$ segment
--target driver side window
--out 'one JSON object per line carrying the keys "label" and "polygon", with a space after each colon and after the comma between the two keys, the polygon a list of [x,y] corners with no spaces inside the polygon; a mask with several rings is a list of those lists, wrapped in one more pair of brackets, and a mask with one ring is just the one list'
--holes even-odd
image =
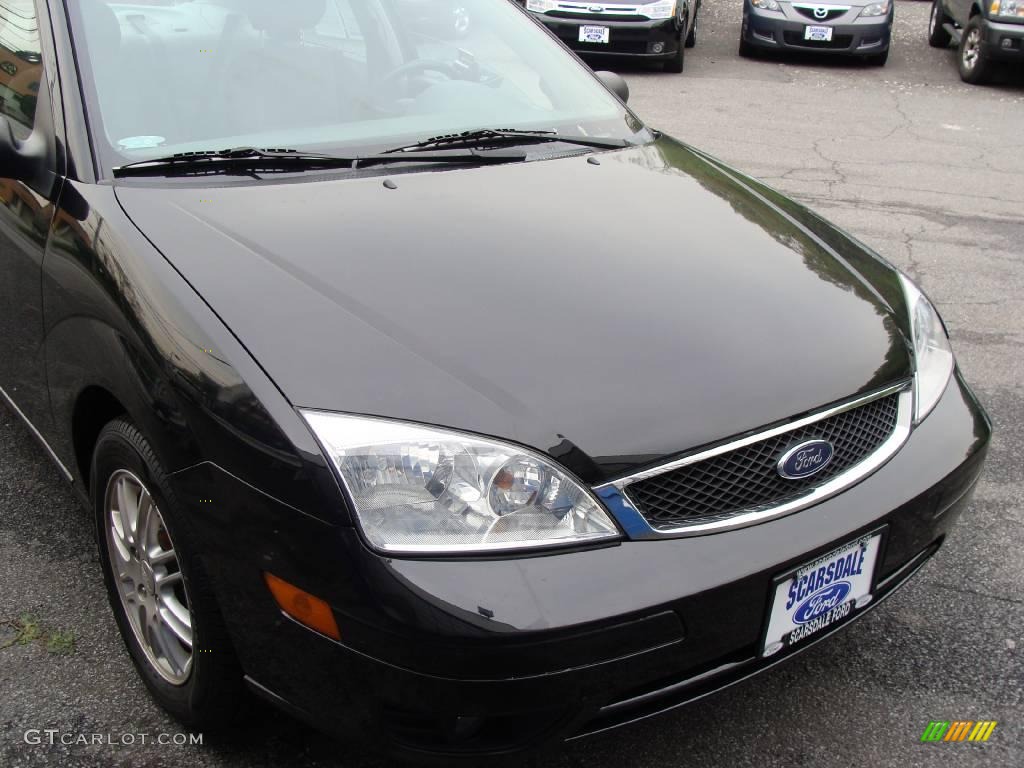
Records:
{"label": "driver side window", "polygon": [[25,140],[31,135],[35,121],[39,91],[43,80],[43,71],[38,18],[33,0],[1,0],[0,5],[0,114],[6,116],[13,127],[15,137],[19,140]]}

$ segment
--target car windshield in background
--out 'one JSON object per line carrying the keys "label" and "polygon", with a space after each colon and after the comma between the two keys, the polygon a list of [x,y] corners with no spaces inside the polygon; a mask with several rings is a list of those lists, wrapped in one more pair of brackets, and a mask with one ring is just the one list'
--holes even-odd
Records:
{"label": "car windshield in background", "polygon": [[69,5],[96,142],[104,169],[181,152],[216,150],[240,146],[297,148],[306,151],[362,153],[446,134],[488,128],[553,131],[570,135],[641,141],[642,125],[579,64],[507,0],[352,0],[150,0],[132,3],[83,0]]}

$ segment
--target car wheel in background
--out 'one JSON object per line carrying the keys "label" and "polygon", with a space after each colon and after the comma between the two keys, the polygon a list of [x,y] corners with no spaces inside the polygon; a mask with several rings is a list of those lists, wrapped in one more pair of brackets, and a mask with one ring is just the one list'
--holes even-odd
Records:
{"label": "car wheel in background", "polygon": [[947,48],[953,36],[942,26],[952,20],[945,13],[941,5],[941,0],[933,0],[928,30],[928,41],[930,46],[938,48]]}
{"label": "car wheel in background", "polygon": [[881,53],[863,57],[867,65],[880,67],[886,65],[889,54],[889,49]]}
{"label": "car wheel in background", "polygon": [[984,55],[982,48],[983,35],[981,28],[981,15],[976,15],[968,23],[963,33],[958,52],[958,68],[962,80],[970,84],[983,84],[990,79],[995,64]]}
{"label": "car wheel in background", "polygon": [[241,672],[202,563],[196,555],[187,516],[180,507],[147,440],[129,421],[118,419],[105,426],[98,439],[92,460],[91,484],[98,544],[105,583],[118,627],[137,670],[156,702],[188,727],[207,730],[228,726],[236,717],[245,698]]}
{"label": "car wheel in background", "polygon": [[757,48],[741,38],[739,44],[738,52],[740,57],[747,58],[757,58],[759,53]]}
{"label": "car wheel in background", "polygon": [[685,48],[692,48],[697,44],[698,29],[700,17],[700,6],[698,5],[695,12],[693,26],[686,38],[685,43]]}
{"label": "car wheel in background", "polygon": [[678,48],[677,53],[671,58],[665,61],[664,66],[664,71],[671,73],[680,73],[684,71],[685,59],[685,46],[681,38]]}

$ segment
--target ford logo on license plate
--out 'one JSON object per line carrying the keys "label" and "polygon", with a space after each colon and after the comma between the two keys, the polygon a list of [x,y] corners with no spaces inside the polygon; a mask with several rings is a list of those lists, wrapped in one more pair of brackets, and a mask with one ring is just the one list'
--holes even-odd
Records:
{"label": "ford logo on license plate", "polygon": [[794,612],[793,621],[799,624],[803,624],[842,604],[850,592],[851,586],[847,581],[838,581],[816,592],[804,601]]}
{"label": "ford logo on license plate", "polygon": [[829,441],[819,439],[803,442],[787,450],[778,461],[777,468],[779,474],[783,477],[789,479],[802,479],[813,475],[821,471],[832,461],[834,454],[834,447]]}

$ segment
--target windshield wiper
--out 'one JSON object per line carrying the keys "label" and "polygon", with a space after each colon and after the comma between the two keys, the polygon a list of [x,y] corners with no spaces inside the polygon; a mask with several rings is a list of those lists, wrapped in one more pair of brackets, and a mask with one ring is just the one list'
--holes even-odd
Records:
{"label": "windshield wiper", "polygon": [[112,169],[115,177],[158,174],[174,167],[186,168],[193,172],[243,169],[253,167],[280,168],[294,165],[305,167],[315,164],[337,161],[344,165],[351,165],[351,158],[334,158],[328,155],[279,149],[257,149],[250,146],[230,149],[186,152],[134,162]]}
{"label": "windshield wiper", "polygon": [[523,151],[469,149],[461,151],[420,152],[413,156],[382,154],[340,156],[287,149],[262,149],[243,147],[233,149],[187,152],[130,163],[113,169],[113,175],[118,178],[132,176],[163,175],[201,175],[231,172],[252,173],[259,170],[272,170],[277,171],[343,168],[355,169],[377,165],[407,162],[466,164],[492,164],[525,161],[526,155]]}
{"label": "windshield wiper", "polygon": [[416,152],[426,149],[457,145],[478,146],[489,146],[500,143],[547,142],[562,142],[596,148],[613,149],[631,146],[626,139],[618,139],[561,134],[555,131],[539,130],[525,130],[494,128],[486,128],[458,133],[436,136],[414,143],[385,150],[382,154]]}

